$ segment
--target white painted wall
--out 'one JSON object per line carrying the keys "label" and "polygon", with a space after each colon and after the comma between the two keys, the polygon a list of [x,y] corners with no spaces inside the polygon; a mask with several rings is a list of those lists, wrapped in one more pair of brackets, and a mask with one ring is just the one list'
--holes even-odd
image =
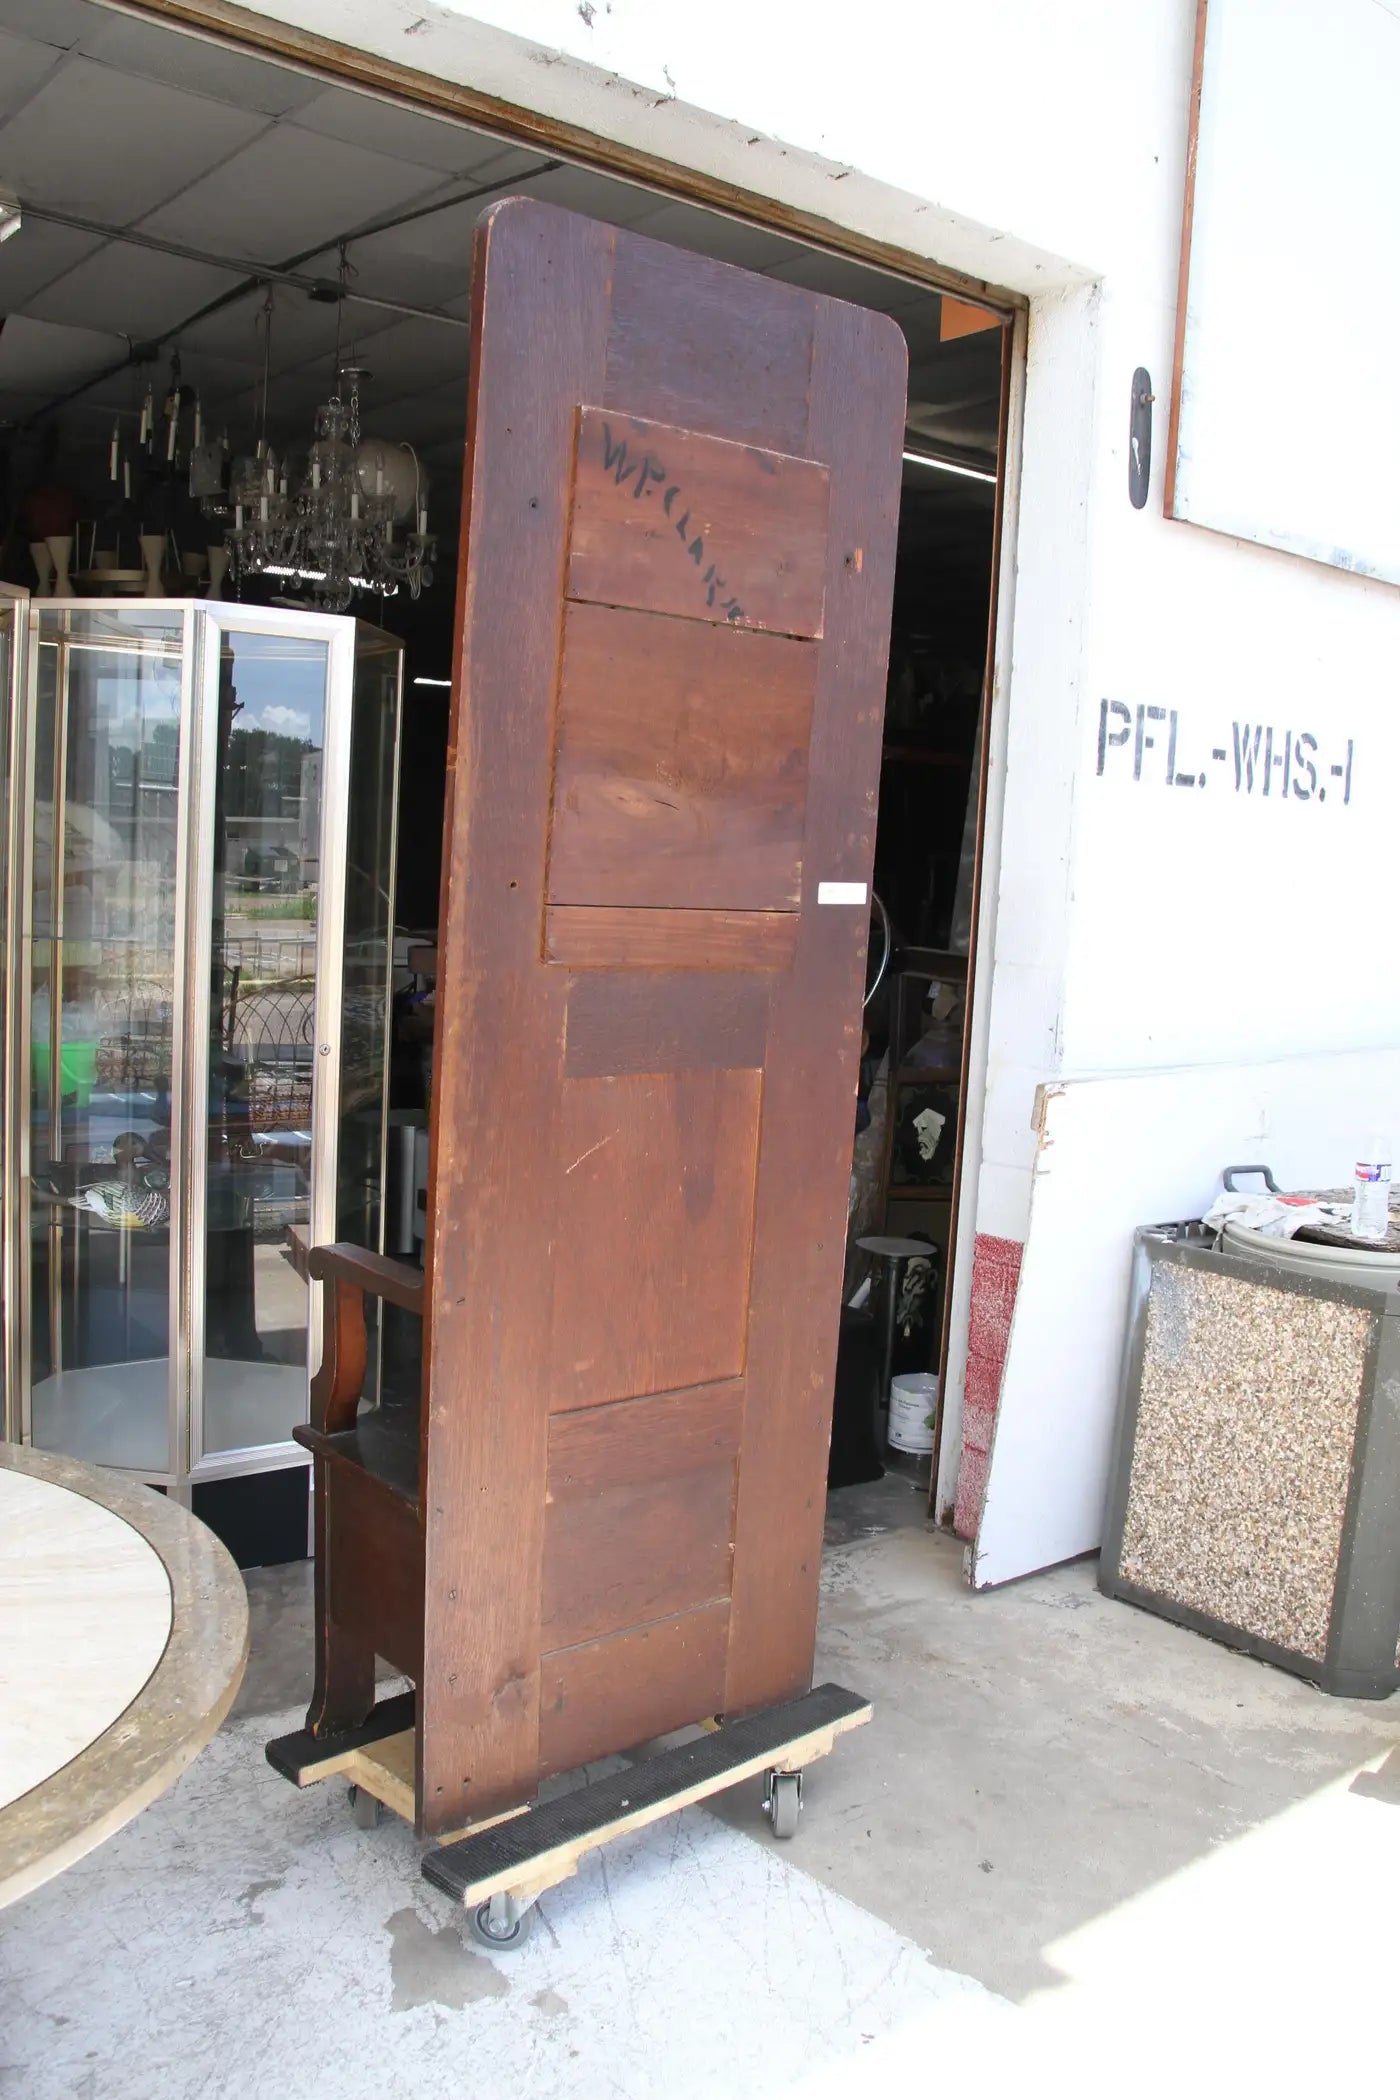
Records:
{"label": "white painted wall", "polygon": [[[1400,196],[1400,10],[1393,0],[1212,0],[1207,12],[1174,502],[1174,515],[1400,584],[1400,512],[1390,474],[1377,467],[1400,458],[1400,395],[1393,384],[1394,345],[1400,330],[1400,275],[1377,260],[1393,252],[1396,201]],[[1298,406],[1319,366],[1332,373],[1325,417],[1299,418]],[[1288,297],[1300,255],[1326,257],[1326,269]],[[1287,317],[1262,354],[1256,316],[1277,304]],[[1346,325],[1360,287],[1364,286],[1365,325]]]}
{"label": "white painted wall", "polygon": [[[1119,1359],[1121,1291],[1064,1293],[1040,1282],[1041,1256],[1088,1224],[1088,1190],[1111,1169],[1115,1246],[1128,1226],[1207,1199],[1247,1068],[1288,1056],[1297,1082],[1279,1094],[1269,1130],[1277,1161],[1340,1178],[1349,1100],[1373,1117],[1391,1102],[1394,1065],[1372,1061],[1361,1093],[1347,1050],[1400,1043],[1400,974],[1386,968],[1386,812],[1395,773],[1397,598],[1395,590],[1162,518],[1162,490],[1195,0],[866,0],[708,0],[452,0],[243,0],[256,11],[639,147],[1029,296],[1025,398],[991,745],[998,764],[979,980],[987,1048],[985,1104],[969,1165],[977,1231],[1029,1241],[986,1511],[999,1528],[997,1579],[1061,1547],[1025,1516],[1035,1501],[1082,1514],[1099,1492],[1106,1394]],[[1351,805],[1286,797],[1245,798],[1233,788],[1233,722],[1314,734],[1327,759],[1352,744]],[[1031,1206],[1036,1087],[1066,1077],[1136,1072],[1130,1137],[1107,1157],[1074,1116],[1055,1126],[1059,1204]],[[1131,377],[1144,363],[1159,393],[1156,454],[1148,509],[1128,507],[1125,454]],[[1096,772],[1100,700],[1165,711],[1136,782],[1129,740]],[[1260,355],[1328,267],[1326,256],[1298,256],[1298,276],[1258,318]],[[1205,789],[1166,788],[1162,728],[1178,710],[1179,768],[1205,769]],[[1277,443],[1326,437],[1324,377]],[[1338,331],[1364,325],[1365,288],[1332,287]],[[1316,1100],[1338,1104],[1325,1147],[1302,1142]],[[960,1340],[954,1343],[947,1434],[956,1449]],[[1025,1425],[1058,1420],[1077,1432],[1034,1442]],[[1030,1498],[1016,1448],[1037,1453]]]}

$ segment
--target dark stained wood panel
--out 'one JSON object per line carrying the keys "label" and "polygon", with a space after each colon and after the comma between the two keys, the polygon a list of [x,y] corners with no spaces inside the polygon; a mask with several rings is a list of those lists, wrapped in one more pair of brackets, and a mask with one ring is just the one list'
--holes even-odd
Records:
{"label": "dark stained wood panel", "polygon": [[744,1366],[762,1075],[748,1069],[569,1080],[563,1083],[557,1168],[559,1245],[568,1255],[558,1263],[553,1302],[550,1408],[561,1411],[736,1376]]}
{"label": "dark stained wood panel", "polygon": [[808,747],[817,654],[811,642],[596,605],[571,604],[566,608],[558,720],[549,898],[552,904],[790,910],[800,899]]}
{"label": "dark stained wood panel", "polygon": [[710,971],[677,973],[584,973],[569,987],[565,1069],[568,1078],[716,1068],[761,1067],[764,1060],[770,996],[765,980],[757,974]]}
{"label": "dark stained wood panel", "polygon": [[[869,883],[903,416],[901,344],[890,322],[519,199],[487,215],[474,270],[472,375],[437,1016],[421,1519],[427,1531],[418,1808],[426,1835],[530,1800],[541,1776],[709,1714],[767,1704],[808,1683],[867,933],[865,909],[817,905],[819,883]],[[708,601],[712,538],[728,530],[728,454],[698,560],[609,517],[581,519],[579,586],[598,598],[569,598],[582,410],[699,434],[691,462],[708,473],[717,440],[810,464],[783,472],[802,509],[819,472],[829,476],[822,575],[807,574],[814,534],[784,512],[771,570],[791,608],[820,604],[820,637],[752,629]],[[369,1702],[362,1652],[350,1650],[342,1706]],[[703,607],[672,602],[697,580]]]}
{"label": "dark stained wood panel", "polygon": [[542,1656],[540,1667],[540,1768],[542,1777],[642,1742],[694,1720],[722,1712],[729,1607],[720,1603],[648,1624],[593,1643]]}
{"label": "dark stained wood panel", "polygon": [[608,344],[605,390],[588,397],[598,405],[782,452],[814,456],[807,442],[807,404],[816,300],[799,289],[644,239],[622,235],[614,243],[611,329]]}
{"label": "dark stained wood panel", "polygon": [[[545,1647],[569,1646],[729,1597],[732,1555],[735,1466],[733,1457],[662,1480],[601,1482],[590,1494],[551,1500],[546,1516],[540,1637]],[[623,1420],[611,1425],[619,1441],[634,1434]],[[618,1403],[622,1408],[641,1409],[647,1400]]]}
{"label": "dark stained wood panel", "polygon": [[654,909],[604,906],[600,907],[550,907],[545,914],[545,952],[547,960],[583,970],[780,970],[790,967],[796,947],[798,924],[796,913],[784,912]]}
{"label": "dark stained wood panel", "polygon": [[642,419],[586,408],[581,412],[567,592],[580,599],[810,638],[821,635],[829,474],[819,463]]}
{"label": "dark stained wood panel", "polygon": [[549,1647],[570,1645],[728,1596],[730,1581],[735,1473],[743,1409],[743,1381],[735,1379],[553,1416],[550,1429],[541,1639]]}
{"label": "dark stained wood panel", "polygon": [[[871,880],[898,505],[906,349],[889,317],[826,300],[817,313],[810,445],[833,462],[826,619],[812,736],[805,904],[793,970],[775,981],[765,1091],[752,1287],[745,1427],[741,1461],[726,1712],[737,1713],[808,1689],[814,1647],[833,1377],[843,1264],[867,929],[866,911],[813,904],[819,880]],[[814,1055],[813,1030],[822,1028],[822,1052]]]}
{"label": "dark stained wood panel", "polygon": [[577,1497],[608,1486],[658,1481],[733,1459],[738,1450],[743,1414],[743,1381],[735,1379],[698,1385],[675,1391],[552,1416],[549,1431],[548,1492],[551,1503]]}
{"label": "dark stained wood panel", "polygon": [[419,1677],[423,1652],[424,1554],[423,1533],[414,1507],[357,1465],[327,1459],[322,1477],[326,1503],[327,1608],[333,1625],[352,1635],[355,1643],[412,1678]]}
{"label": "dark stained wood panel", "polygon": [[494,207],[478,230],[474,276],[470,425],[449,766],[436,1030],[426,1302],[423,1513],[427,1528],[425,1655],[418,1748],[420,1817],[429,1836],[518,1802],[533,1793],[539,1733],[538,1623],[544,1508],[552,1271],[567,978],[539,966],[539,917],[545,888],[560,585],[566,562],[568,497],[578,401],[596,397],[608,339],[611,230],[516,199]]}

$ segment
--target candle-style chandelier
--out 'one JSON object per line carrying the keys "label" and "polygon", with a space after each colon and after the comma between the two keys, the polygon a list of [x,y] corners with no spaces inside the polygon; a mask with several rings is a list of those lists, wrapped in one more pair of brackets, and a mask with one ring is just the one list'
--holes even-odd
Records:
{"label": "candle-style chandelier", "polygon": [[[427,526],[427,480],[412,446],[361,436],[360,385],[371,373],[353,362],[341,365],[338,309],[335,392],[316,411],[315,437],[300,473],[272,451],[266,433],[272,303],[270,291],[263,318],[265,331],[261,429],[255,453],[233,462],[227,500],[233,518],[225,537],[236,579],[253,574],[285,578],[322,611],[345,612],[358,589],[389,597],[403,587],[414,599],[432,582],[436,543]],[[340,301],[345,297],[346,261],[341,250]]]}

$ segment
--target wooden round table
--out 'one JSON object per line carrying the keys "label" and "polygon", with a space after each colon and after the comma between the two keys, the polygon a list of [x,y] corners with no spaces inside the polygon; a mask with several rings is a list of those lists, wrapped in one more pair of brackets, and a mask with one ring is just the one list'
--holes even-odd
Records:
{"label": "wooden round table", "polygon": [[188,1510],[153,1490],[67,1458],[0,1442],[0,1907],[25,1894],[113,1834],[168,1787],[216,1732],[241,1682],[247,1657],[248,1615],[243,1579],[225,1548]]}

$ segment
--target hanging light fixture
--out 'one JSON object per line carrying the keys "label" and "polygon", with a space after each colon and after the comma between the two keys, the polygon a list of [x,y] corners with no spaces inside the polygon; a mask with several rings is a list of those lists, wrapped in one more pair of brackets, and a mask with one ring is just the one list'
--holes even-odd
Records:
{"label": "hanging light fixture", "polygon": [[437,544],[427,525],[427,481],[412,446],[361,436],[360,385],[371,373],[353,362],[341,364],[340,317],[346,291],[346,248],[341,245],[335,352],[335,391],[316,411],[315,434],[302,475],[293,478],[273,454],[266,439],[268,377],[270,369],[271,293],[267,305],[260,438],[255,456],[236,463],[229,491],[234,523],[226,536],[236,577],[260,573],[306,585],[312,602],[325,611],[344,612],[358,589],[387,597],[404,587],[415,600],[432,579]]}

